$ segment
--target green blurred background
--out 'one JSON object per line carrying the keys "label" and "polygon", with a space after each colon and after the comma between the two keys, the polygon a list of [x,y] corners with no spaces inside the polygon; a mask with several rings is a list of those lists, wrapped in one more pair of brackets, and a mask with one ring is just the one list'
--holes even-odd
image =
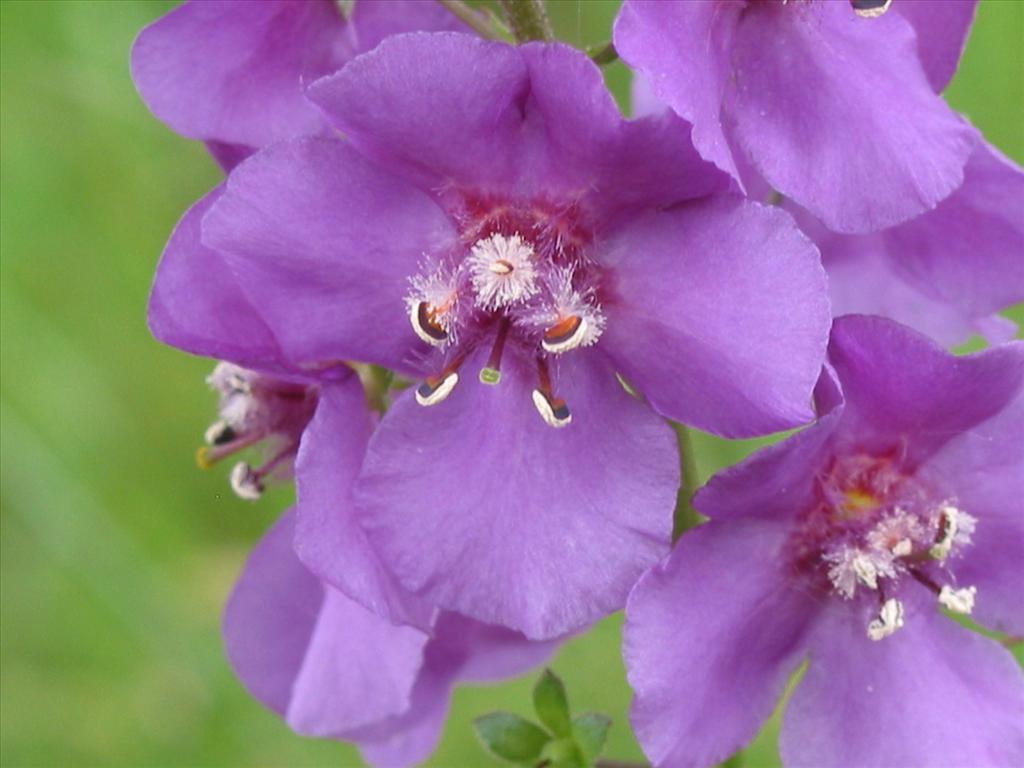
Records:
{"label": "green blurred background", "polygon": [[[174,5],[166,2],[56,2],[0,1],[0,133],[0,261],[2,441],[2,684],[0,688],[0,761],[5,766],[359,766],[353,747],[299,738],[245,693],[225,663],[219,632],[220,609],[248,550],[289,499],[290,489],[279,489],[255,506],[232,497],[222,469],[200,473],[192,457],[216,403],[202,380],[212,365],[155,343],[145,327],[145,306],[156,260],[176,220],[189,204],[217,183],[220,174],[201,146],[174,135],[148,113],[136,95],[128,74],[128,50],[138,30]],[[948,99],[1015,160],[1024,161],[1024,4],[1015,0],[983,0],[974,32]],[[620,616],[564,646],[553,667],[566,680],[574,708],[607,711],[615,720],[605,755],[626,761],[643,758],[627,726],[629,694],[619,653]],[[459,690],[442,744],[429,764],[440,766],[491,765],[471,734],[470,719],[496,707],[528,713],[529,678],[499,686]],[[552,4],[557,30],[570,43],[588,44],[606,41],[618,2],[564,0]],[[701,476],[739,459],[755,446],[696,437]],[[776,765],[777,717],[747,753],[747,765]],[[621,99],[628,89],[625,67],[609,67],[609,81]]]}

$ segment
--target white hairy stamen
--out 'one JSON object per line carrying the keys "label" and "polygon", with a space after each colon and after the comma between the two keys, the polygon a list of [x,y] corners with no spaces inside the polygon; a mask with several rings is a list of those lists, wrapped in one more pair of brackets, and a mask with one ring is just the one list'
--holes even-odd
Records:
{"label": "white hairy stamen", "polygon": [[259,477],[247,463],[241,462],[233,467],[230,477],[230,483],[233,490],[241,499],[253,501],[260,499],[264,489]]}
{"label": "white hairy stamen", "polygon": [[[458,302],[458,282],[457,271],[451,271],[442,266],[438,266],[431,271],[409,278],[410,290],[405,300],[411,324],[415,332],[420,339],[434,346],[457,343],[457,331],[456,324],[453,320]],[[426,304],[432,313],[432,319],[444,332],[447,338],[439,339],[432,336],[421,326],[419,319],[420,304]]]}
{"label": "white hairy stamen", "polygon": [[972,613],[975,601],[975,597],[977,590],[974,586],[958,589],[954,589],[947,585],[941,588],[938,598],[939,603],[954,613],[968,615]]}
{"label": "white hairy stamen", "polygon": [[878,641],[891,635],[904,625],[902,602],[890,597],[882,605],[878,617],[869,623],[867,629],[867,636],[874,641]]}
{"label": "white hairy stamen", "polygon": [[592,345],[598,341],[606,325],[606,320],[592,289],[578,290],[573,287],[573,268],[561,268],[547,279],[546,283],[550,299],[527,313],[527,321],[546,334],[553,328],[568,318],[579,317],[579,325],[571,335],[563,339],[552,340],[548,338],[542,339],[542,346],[546,351],[557,354]]}
{"label": "white hairy stamen", "polygon": [[828,575],[836,591],[846,599],[853,598],[858,582],[871,590],[878,589],[878,578],[895,576],[891,555],[885,551],[867,551],[847,546],[836,551],[827,553],[823,557],[830,565]]}
{"label": "white hairy stamen", "polygon": [[517,234],[507,237],[501,234],[494,234],[475,243],[467,260],[473,286],[476,293],[476,305],[484,309],[492,310],[522,302],[536,294],[537,290],[533,248]]}

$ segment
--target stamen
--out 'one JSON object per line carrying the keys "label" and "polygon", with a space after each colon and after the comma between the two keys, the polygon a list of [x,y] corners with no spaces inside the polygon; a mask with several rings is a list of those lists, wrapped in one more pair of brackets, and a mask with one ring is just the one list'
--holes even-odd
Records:
{"label": "stamen", "polygon": [[893,634],[904,625],[903,606],[901,602],[893,598],[889,598],[883,602],[877,618],[868,623],[867,634],[872,641],[878,641]]}
{"label": "stamen", "polygon": [[202,469],[208,469],[221,460],[260,441],[266,437],[267,431],[254,430],[255,431],[237,436],[228,442],[218,442],[211,446],[201,446],[196,453],[196,463]]}
{"label": "stamen", "polygon": [[233,467],[230,477],[231,487],[240,498],[252,501],[258,500],[265,489],[262,480],[261,475],[245,462],[240,462]]}
{"label": "stamen", "polygon": [[585,318],[579,315],[570,315],[544,331],[542,346],[545,350],[551,353],[557,354],[575,349],[583,343],[587,336],[588,326]]}
{"label": "stamen", "polygon": [[209,445],[222,445],[230,442],[236,438],[237,434],[235,430],[230,424],[223,420],[219,420],[208,428],[204,434],[204,440]]}
{"label": "stamen", "polygon": [[851,5],[857,15],[867,18],[877,18],[884,14],[890,7],[892,0],[850,0]]}
{"label": "stamen", "polygon": [[437,377],[429,377],[417,388],[415,395],[417,402],[423,406],[433,406],[448,398],[460,378],[455,370]]}
{"label": "stamen", "polygon": [[974,586],[958,589],[954,589],[945,584],[941,589],[938,596],[939,603],[951,611],[958,614],[967,615],[972,613],[975,601],[975,597],[977,590]]}
{"label": "stamen", "polygon": [[560,399],[553,399],[539,389],[533,389],[532,394],[533,402],[541,416],[548,425],[554,428],[563,428],[572,422],[572,416],[565,401]]}
{"label": "stamen", "polygon": [[939,511],[939,529],[936,539],[936,543],[929,549],[929,556],[942,562],[947,558],[960,530],[961,511],[954,506],[946,504]]}
{"label": "stamen", "polygon": [[415,306],[410,308],[410,321],[415,333],[420,339],[433,346],[442,346],[448,339],[448,333],[440,324],[437,319],[437,313],[426,301],[419,301]]}
{"label": "stamen", "polygon": [[563,428],[572,422],[572,416],[567,405],[564,400],[554,397],[552,393],[552,386],[546,361],[542,358],[538,358],[537,363],[538,367],[539,387],[532,392],[533,402],[541,416],[548,425],[554,428]]}
{"label": "stamen", "polygon": [[512,323],[508,318],[504,318],[500,324],[494,344],[485,367],[480,371],[479,378],[482,383],[490,385],[496,385],[501,381],[500,365],[506,340]]}

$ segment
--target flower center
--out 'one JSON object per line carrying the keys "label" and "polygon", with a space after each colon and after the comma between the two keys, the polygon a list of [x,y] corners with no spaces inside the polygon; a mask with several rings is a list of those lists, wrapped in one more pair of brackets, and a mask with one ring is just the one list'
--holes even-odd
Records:
{"label": "flower center", "polygon": [[486,363],[479,373],[480,382],[490,385],[500,384],[502,358],[508,354],[525,357],[536,370],[537,382],[531,399],[544,422],[555,428],[572,423],[568,405],[555,394],[550,361],[557,356],[597,343],[607,322],[598,298],[602,271],[584,254],[591,237],[575,206],[538,201],[512,203],[471,196],[460,196],[453,207],[463,237],[451,252],[428,255],[419,273],[411,277],[405,304],[414,333],[441,357],[435,370],[415,391],[418,403],[427,407],[444,401],[460,381],[459,369],[477,346],[491,347]]}
{"label": "flower center", "polygon": [[917,584],[933,592],[940,604],[955,613],[968,614],[973,610],[975,587],[956,588],[949,564],[970,541],[977,520],[956,506],[955,500],[938,495],[904,468],[898,451],[880,455],[858,454],[837,456],[818,480],[818,502],[803,515],[794,538],[796,570],[816,585],[847,600],[866,596],[878,604],[878,614],[868,623],[867,634],[874,641],[889,636],[903,625],[903,604],[898,597],[905,584]]}

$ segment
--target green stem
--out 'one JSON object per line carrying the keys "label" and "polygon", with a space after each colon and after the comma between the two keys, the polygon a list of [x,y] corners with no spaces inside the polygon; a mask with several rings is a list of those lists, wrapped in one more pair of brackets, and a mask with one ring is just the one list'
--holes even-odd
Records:
{"label": "green stem", "polygon": [[683,532],[695,526],[701,521],[701,517],[694,508],[692,502],[693,497],[697,490],[699,482],[695,455],[690,431],[684,425],[675,424],[680,454],[681,479],[674,516],[673,543],[681,536]]}
{"label": "green stem", "polygon": [[503,40],[505,36],[502,30],[497,26],[495,18],[485,11],[472,8],[462,0],[438,0],[441,4],[462,21],[483,37],[490,39]]}
{"label": "green stem", "polygon": [[553,40],[553,32],[545,8],[544,0],[498,0],[505,13],[509,28],[515,41],[519,43],[535,40],[548,41]]}
{"label": "green stem", "polygon": [[613,42],[609,41],[603,44],[588,47],[586,51],[588,55],[597,65],[602,67],[615,61],[618,59],[618,54]]}

